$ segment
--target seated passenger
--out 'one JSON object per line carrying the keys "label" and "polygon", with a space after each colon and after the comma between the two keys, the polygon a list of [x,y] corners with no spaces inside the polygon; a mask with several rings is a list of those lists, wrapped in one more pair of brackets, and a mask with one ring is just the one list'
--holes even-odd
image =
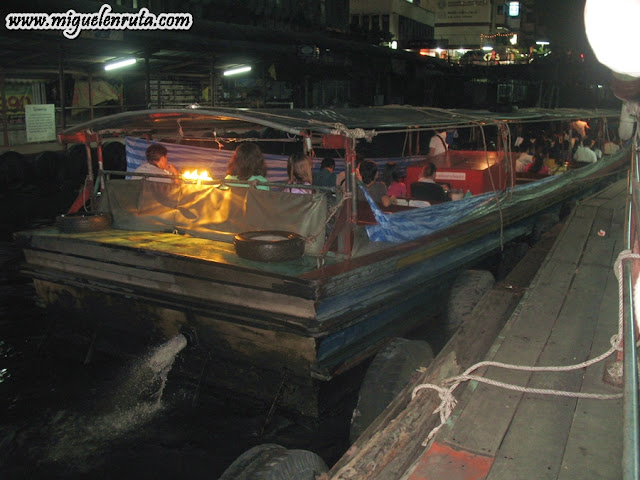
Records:
{"label": "seated passenger", "polygon": [[554,157],[549,156],[544,162],[548,169],[548,175],[557,175],[562,174],[566,172],[566,166],[564,162],[557,161]]}
{"label": "seated passenger", "polygon": [[[136,168],[134,172],[161,175],[180,175],[176,167],[168,161],[168,154],[167,150],[163,145],[157,144],[151,144],[146,150],[145,155],[147,161]],[[146,178],[151,181],[169,183],[174,183],[178,184],[181,180],[162,177],[157,177],[151,176]],[[131,176],[130,178],[134,180],[145,178],[140,176]]]}
{"label": "seated passenger", "polygon": [[539,140],[536,142],[535,153],[533,157],[533,162],[526,166],[525,172],[533,173],[540,175],[549,175],[549,168],[545,165],[545,161],[548,157],[548,150],[546,146],[543,141]]}
{"label": "seated passenger", "polygon": [[[358,167],[359,174],[367,192],[374,202],[387,206],[390,204],[389,198],[387,195],[387,188],[384,182],[378,181],[376,180],[377,174],[377,167],[376,163],[370,160],[364,160]],[[357,193],[357,201],[366,201],[361,189],[362,188],[358,188]]]}
{"label": "seated passenger", "polygon": [[587,136],[583,138],[582,143],[576,150],[573,156],[573,160],[577,162],[588,163],[595,163],[598,159],[596,153],[590,148],[592,144],[592,140]]}
{"label": "seated passenger", "polygon": [[[259,183],[267,182],[266,175],[266,167],[263,155],[260,148],[257,144],[249,142],[243,142],[235,150],[228,164],[227,173],[224,180],[240,180],[253,182],[253,186]],[[225,182],[225,186],[246,187],[251,186],[248,184],[237,184]],[[257,185],[256,188],[263,190],[269,190],[269,186]]]}
{"label": "seated passenger", "polygon": [[416,199],[428,201],[432,203],[444,202],[450,200],[442,185],[435,182],[436,166],[431,162],[429,162],[423,167],[422,174],[418,181],[411,184],[411,196]]}
{"label": "seated passenger", "polygon": [[312,184],[318,186],[335,187],[336,183],[336,174],[334,173],[335,165],[335,160],[330,157],[326,157],[322,159],[320,170],[313,172],[313,178]]}
{"label": "seated passenger", "polygon": [[[289,156],[287,164],[288,182],[290,184],[303,185],[311,185],[312,179],[312,173],[311,160],[309,156],[303,153],[294,153]],[[314,192],[310,189],[305,189],[297,187],[290,187],[283,190],[286,192],[300,194],[309,194]]]}
{"label": "seated passenger", "polygon": [[524,172],[526,168],[533,160],[533,145],[531,141],[525,141],[520,145],[520,149],[521,155],[516,159],[515,172]]}
{"label": "seated passenger", "polygon": [[391,198],[405,198],[407,192],[406,185],[400,181],[400,172],[396,162],[386,162],[383,173],[383,180],[387,187],[387,195]]}

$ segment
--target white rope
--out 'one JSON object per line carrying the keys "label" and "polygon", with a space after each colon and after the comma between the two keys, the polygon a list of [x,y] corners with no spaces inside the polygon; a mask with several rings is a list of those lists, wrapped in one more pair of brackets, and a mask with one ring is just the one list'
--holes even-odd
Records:
{"label": "white rope", "polygon": [[341,206],[349,199],[352,198],[351,192],[344,192],[340,201],[332,208],[328,214],[324,224],[315,234],[308,235],[305,239],[306,244],[310,244],[314,242],[330,221],[333,217],[338,211]]}
{"label": "white rope", "polygon": [[484,361],[471,366],[460,375],[444,380],[441,385],[429,384],[420,384],[413,389],[412,399],[414,399],[418,392],[424,389],[436,390],[441,401],[439,405],[433,412],[440,414],[440,424],[432,430],[421,445],[427,446],[429,442],[438,432],[447,421],[456,405],[457,401],[453,395],[453,391],[464,381],[472,380],[506,389],[527,393],[562,396],[576,398],[607,400],[621,398],[623,394],[605,394],[572,392],[559,390],[524,387],[506,383],[471,374],[474,370],[489,366],[514,370],[537,372],[558,372],[576,370],[588,367],[603,360],[616,351],[621,351],[621,345],[623,329],[624,306],[623,299],[623,282],[622,278],[623,270],[622,261],[630,259],[640,259],[640,255],[633,253],[629,250],[622,250],[614,263],[614,270],[618,283],[619,308],[618,317],[618,331],[610,338],[611,348],[600,355],[579,364],[562,366],[531,366],[507,364],[493,361]]}
{"label": "white rope", "polygon": [[331,134],[344,136],[348,138],[356,139],[363,138],[368,142],[371,142],[373,137],[376,136],[375,130],[366,131],[362,128],[350,129],[343,124],[339,123],[335,123],[331,132]]}

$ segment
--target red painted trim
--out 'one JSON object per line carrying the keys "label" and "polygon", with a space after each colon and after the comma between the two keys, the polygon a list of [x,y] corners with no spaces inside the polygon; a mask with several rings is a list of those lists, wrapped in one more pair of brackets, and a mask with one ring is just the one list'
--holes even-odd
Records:
{"label": "red painted trim", "polygon": [[447,445],[434,442],[419,461],[416,467],[410,475],[409,480],[440,480],[444,479],[467,480],[482,480],[486,478],[494,461],[493,457],[473,454],[464,450],[457,450]]}

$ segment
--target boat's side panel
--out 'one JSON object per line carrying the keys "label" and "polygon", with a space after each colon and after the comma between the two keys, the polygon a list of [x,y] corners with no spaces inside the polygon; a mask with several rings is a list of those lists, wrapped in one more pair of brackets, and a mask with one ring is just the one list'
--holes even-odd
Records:
{"label": "boat's side panel", "polygon": [[226,273],[226,281],[205,279],[188,273],[190,265],[187,261],[178,269],[172,271],[165,268],[149,269],[141,269],[132,264],[118,264],[81,257],[39,250],[25,250],[25,257],[30,267],[36,269],[54,271],[104,284],[125,283],[128,289],[136,289],[147,291],[149,295],[169,295],[182,300],[175,307],[180,308],[191,302],[199,302],[223,304],[237,308],[255,310],[305,319],[313,319],[315,315],[313,301],[268,290],[242,285],[242,273],[231,271]]}
{"label": "boat's side panel", "polygon": [[188,345],[179,365],[180,373],[200,382],[205,376],[208,383],[229,392],[239,392],[260,402],[270,402],[277,398],[280,406],[298,410],[309,415],[318,415],[322,407],[318,394],[318,381],[313,378],[310,370],[316,358],[316,341],[302,332],[297,333],[231,321],[219,315],[215,309],[208,311],[192,311],[165,306],[137,298],[74,285],[65,285],[45,280],[35,279],[37,294],[51,309],[54,314],[64,315],[64,321],[55,326],[55,337],[64,338],[65,346],[73,342],[76,356],[88,356],[92,350],[122,357],[131,357],[143,354],[152,346],[161,344],[181,333],[187,337]]}

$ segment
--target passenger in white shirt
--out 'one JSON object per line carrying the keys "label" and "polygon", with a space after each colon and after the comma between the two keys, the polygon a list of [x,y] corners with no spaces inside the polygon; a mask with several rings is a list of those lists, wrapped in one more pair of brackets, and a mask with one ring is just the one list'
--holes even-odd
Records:
{"label": "passenger in white shirt", "polygon": [[432,137],[429,144],[429,156],[433,156],[438,155],[444,153],[448,150],[448,146],[446,142],[446,129],[435,133]]}
{"label": "passenger in white shirt", "polygon": [[[157,144],[152,144],[147,148],[145,153],[147,161],[136,168],[135,172],[140,173],[144,173],[160,175],[179,175],[179,172],[175,166],[168,161],[168,155],[167,150],[163,145]],[[151,176],[147,178],[151,181],[170,183],[179,183],[179,179],[173,179],[165,177],[157,177]],[[144,177],[136,176],[132,176],[131,179],[141,179]]]}
{"label": "passenger in white shirt", "polygon": [[592,142],[589,137],[585,137],[582,142],[582,145],[579,146],[574,154],[573,159],[577,162],[590,163],[594,163],[598,160],[595,151],[591,150],[590,146]]}

